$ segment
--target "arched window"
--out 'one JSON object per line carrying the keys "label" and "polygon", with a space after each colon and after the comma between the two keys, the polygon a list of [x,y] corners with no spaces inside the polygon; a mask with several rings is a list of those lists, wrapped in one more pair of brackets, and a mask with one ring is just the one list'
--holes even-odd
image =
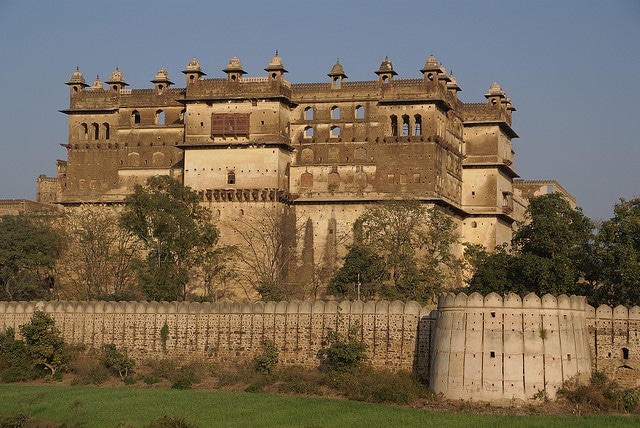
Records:
{"label": "arched window", "polygon": [[165,123],[165,113],[161,110],[157,110],[156,113],[156,124],[159,125],[164,125]]}
{"label": "arched window", "polygon": [[313,120],[314,118],[314,109],[311,107],[306,107],[304,111],[305,116],[305,120]]}
{"label": "arched window", "polygon": [[134,110],[132,113],[132,123],[135,124],[139,124],[141,123],[141,119],[140,114],[137,110]]}
{"label": "arched window", "polygon": [[334,127],[331,127],[331,137],[336,138],[340,136],[340,127],[336,126],[332,126]]}
{"label": "arched window", "polygon": [[88,126],[86,123],[82,123],[80,127],[80,130],[79,139],[84,140],[88,139]]}
{"label": "arched window", "polygon": [[104,137],[106,140],[110,139],[110,127],[109,123],[103,123]]}
{"label": "arched window", "polygon": [[99,130],[99,126],[97,123],[93,123],[92,126],[92,136],[94,140],[99,140],[100,136]]}
{"label": "arched window", "polygon": [[410,129],[409,116],[407,115],[403,115],[402,118],[403,123],[402,132],[402,136],[409,136],[410,134]]}
{"label": "arched window", "polygon": [[414,118],[415,122],[414,129],[414,135],[419,136],[423,135],[422,134],[422,120],[421,115],[417,114]]}
{"label": "arched window", "polygon": [[305,138],[312,138],[314,135],[314,131],[313,127],[309,126],[307,126],[306,128],[305,126],[304,134]]}
{"label": "arched window", "polygon": [[236,181],[235,171],[233,170],[229,170],[227,173],[227,184],[230,185],[235,185]]}
{"label": "arched window", "polygon": [[356,119],[364,119],[364,107],[360,105],[357,105],[355,111],[355,115]]}
{"label": "arched window", "polygon": [[391,132],[392,136],[397,136],[398,134],[398,120],[397,116],[393,115],[390,117],[391,121]]}
{"label": "arched window", "polygon": [[340,119],[340,107],[337,106],[333,106],[331,109],[331,118],[335,120]]}

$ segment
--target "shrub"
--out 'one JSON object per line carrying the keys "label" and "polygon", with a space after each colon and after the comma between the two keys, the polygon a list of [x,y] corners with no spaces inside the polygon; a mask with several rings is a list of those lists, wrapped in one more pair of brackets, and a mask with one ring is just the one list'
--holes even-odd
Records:
{"label": "shrub", "polygon": [[135,365],[135,361],[128,356],[126,349],[118,350],[114,344],[106,344],[101,347],[101,354],[99,359],[100,363],[104,365],[104,367],[113,371],[120,376],[121,380],[129,376],[129,371],[132,370]]}
{"label": "shrub", "polygon": [[267,374],[271,373],[277,366],[279,359],[279,352],[274,342],[268,339],[264,339],[261,343],[263,347],[263,351],[258,355],[254,358],[254,362],[256,371]]}
{"label": "shrub", "polygon": [[194,383],[198,383],[201,381],[198,377],[194,368],[190,366],[182,366],[178,371],[176,375],[173,380],[172,387],[174,389],[190,389]]}
{"label": "shrub", "polygon": [[0,377],[3,382],[15,382],[28,380],[36,378],[43,374],[34,369],[34,365],[26,350],[24,342],[15,338],[15,330],[9,327],[4,333],[0,334]]}
{"label": "shrub", "polygon": [[329,346],[320,350],[318,355],[323,359],[323,363],[331,371],[343,372],[358,369],[367,358],[365,353],[367,346],[365,343],[357,338],[361,328],[360,324],[356,322],[353,326],[349,328],[346,337],[337,330],[328,329],[326,342]]}
{"label": "shrub", "polygon": [[167,416],[166,415],[161,418],[151,422],[145,428],[195,428],[196,426],[194,423],[190,422],[183,417]]}
{"label": "shrub", "polygon": [[25,340],[26,351],[36,366],[40,366],[50,370],[53,376],[57,370],[67,370],[70,358],[63,340],[58,330],[55,325],[55,320],[45,313],[37,310],[32,316],[30,322],[21,326],[20,331]]}

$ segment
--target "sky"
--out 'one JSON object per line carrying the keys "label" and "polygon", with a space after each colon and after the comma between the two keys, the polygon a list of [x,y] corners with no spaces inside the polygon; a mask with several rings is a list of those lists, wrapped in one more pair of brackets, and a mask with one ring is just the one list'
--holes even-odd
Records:
{"label": "sky", "polygon": [[292,83],[329,82],[327,75],[338,58],[350,81],[373,80],[383,58],[389,57],[399,78],[418,78],[428,56],[433,54],[446,69],[453,72],[462,91],[459,96],[463,102],[482,102],[493,81],[499,83],[515,107],[513,127],[519,137],[513,141],[516,171],[522,179],[554,179],[577,198],[577,205],[594,221],[611,219],[618,199],[640,197],[640,0],[593,1],[589,0],[414,0],[312,1],[246,0],[235,2],[182,0],[178,1],[0,0],[0,199],[35,199],[36,180],[39,175],[56,176],[55,159],[66,159],[67,116],[58,111],[69,107],[69,88],[64,84],[78,66],[90,85],[98,74],[104,83],[118,66],[130,88],[153,88],[151,81],[162,66],[178,87],[186,86],[182,71],[193,57],[198,59],[208,77],[224,77],[222,70],[235,55],[250,76],[266,76],[265,68],[277,50]]}

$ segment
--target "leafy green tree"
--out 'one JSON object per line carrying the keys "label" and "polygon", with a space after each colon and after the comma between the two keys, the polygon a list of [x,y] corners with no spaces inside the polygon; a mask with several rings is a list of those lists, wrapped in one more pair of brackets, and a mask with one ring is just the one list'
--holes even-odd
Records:
{"label": "leafy green tree", "polygon": [[360,296],[366,300],[374,298],[379,291],[383,283],[388,277],[388,273],[384,264],[384,260],[379,256],[370,248],[358,245],[352,245],[345,257],[343,265],[330,280],[327,287],[327,293],[338,297],[342,297],[354,300],[358,297],[358,283],[360,286]]}
{"label": "leafy green tree", "polygon": [[26,350],[35,365],[45,367],[50,371],[52,375],[56,375],[58,370],[67,370],[69,361],[69,355],[67,351],[66,346],[52,318],[44,312],[36,311],[32,316],[29,323],[20,326],[20,333],[24,338]]}
{"label": "leafy green tree", "polygon": [[3,382],[12,382],[23,381],[38,378],[38,373],[33,364],[23,341],[16,339],[14,329],[10,327],[4,333],[0,333],[0,377]]}
{"label": "leafy green tree", "polygon": [[592,300],[591,304],[608,304],[616,307],[619,303],[630,307],[640,303],[640,198],[628,200],[621,198],[619,203],[614,206],[614,217],[602,223],[596,238],[596,248],[598,272],[597,278],[599,283]]}
{"label": "leafy green tree", "polygon": [[101,354],[99,358],[100,363],[104,365],[106,368],[115,372],[123,379],[128,376],[135,365],[135,361],[129,357],[126,349],[118,350],[114,344],[106,344],[101,347]]}
{"label": "leafy green tree", "polygon": [[134,186],[134,192],[125,199],[125,207],[120,219],[122,226],[140,238],[148,251],[146,262],[138,269],[143,290],[150,300],[169,300],[186,299],[187,287],[190,277],[190,269],[201,264],[204,256],[217,242],[219,235],[217,228],[211,221],[211,212],[201,205],[198,194],[177,180],[167,176],[155,176],[148,179],[145,187],[138,185]]}
{"label": "leafy green tree", "polygon": [[593,263],[591,257],[593,245],[593,223],[578,209],[573,209],[567,200],[558,192],[531,198],[527,212],[527,221],[520,225],[511,242],[510,252],[506,247],[497,248],[494,253],[475,258],[475,272],[470,282],[469,292],[477,291],[483,294],[494,292],[501,294],[512,292],[522,295],[532,292],[542,295],[548,293],[555,294],[588,294],[589,284],[584,281],[586,269]]}
{"label": "leafy green tree", "polygon": [[515,278],[523,289],[543,294],[581,293],[585,267],[590,261],[585,257],[590,253],[589,249],[593,242],[594,223],[583,214],[580,208],[573,209],[569,203],[559,192],[548,194],[531,198],[527,211],[530,220],[520,227],[513,237],[512,247],[521,254],[514,267],[519,274]]}
{"label": "leafy green tree", "polygon": [[61,235],[53,225],[53,217],[48,215],[23,214],[3,216],[0,220],[0,300],[34,300],[48,297],[49,287],[45,279],[52,274],[54,267],[63,246],[63,240]]}
{"label": "leafy green tree", "polygon": [[354,225],[354,234],[356,245],[365,248],[382,259],[388,278],[382,288],[381,295],[391,299],[414,300],[424,303],[433,301],[439,292],[446,288],[451,288],[456,284],[460,267],[459,261],[453,254],[453,247],[458,241],[455,223],[449,214],[440,208],[434,207],[427,209],[421,202],[414,200],[403,200],[377,204],[369,208],[357,220]]}

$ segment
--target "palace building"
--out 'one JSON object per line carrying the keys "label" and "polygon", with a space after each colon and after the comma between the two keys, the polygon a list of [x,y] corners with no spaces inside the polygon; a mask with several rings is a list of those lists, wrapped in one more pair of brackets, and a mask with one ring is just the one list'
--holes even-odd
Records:
{"label": "palace building", "polygon": [[455,78],[431,55],[413,78],[400,78],[386,57],[369,81],[349,81],[341,63],[332,66],[324,83],[290,83],[282,60],[277,52],[259,77],[249,77],[236,56],[230,60],[220,77],[209,78],[195,58],[184,68],[185,87],[175,87],[165,68],[159,70],[147,89],[130,89],[121,71],[116,69],[104,85],[98,78],[89,86],[78,69],[66,83],[70,90],[69,108],[62,110],[68,117],[67,160],[57,160],[57,178],[39,176],[37,186],[37,202],[67,205],[121,202],[137,182],[142,185],[149,176],[164,174],[173,176],[200,194],[202,201],[222,223],[263,210],[267,206],[281,206],[306,225],[304,245],[311,260],[336,259],[341,253],[339,236],[350,233],[353,222],[370,204],[387,200],[410,198],[447,208],[458,223],[461,241],[481,244],[490,249],[511,239],[516,221],[523,219],[526,201],[517,187],[524,182],[527,194],[558,186],[555,182],[519,181],[514,164],[512,117],[515,108],[498,83],[491,84],[482,103],[464,103],[457,97],[461,89]]}

